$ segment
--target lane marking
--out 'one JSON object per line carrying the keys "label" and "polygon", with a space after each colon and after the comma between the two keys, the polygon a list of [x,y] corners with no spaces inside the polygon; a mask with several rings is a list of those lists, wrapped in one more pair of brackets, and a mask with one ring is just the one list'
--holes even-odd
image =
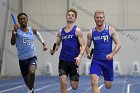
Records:
{"label": "lane marking", "polygon": [[18,89],[24,87],[25,87],[25,85],[22,85],[15,87],[4,90],[0,91],[0,93],[6,92]]}
{"label": "lane marking", "polygon": [[127,87],[127,93],[130,93],[130,86],[133,84],[128,84]]}
{"label": "lane marking", "polygon": [[100,91],[101,89],[104,85],[105,84],[101,84],[99,87]]}
{"label": "lane marking", "polygon": [[[68,87],[70,88],[67,88],[67,92],[68,91],[72,90],[72,87]],[[80,85],[89,84],[90,82],[86,83],[80,83]]]}
{"label": "lane marking", "polygon": [[58,85],[60,83],[56,83],[54,84],[46,85],[46,86],[36,89],[35,88],[35,92],[39,91],[52,86]]}
{"label": "lane marking", "polygon": [[73,88],[70,87],[66,90],[69,91]]}
{"label": "lane marking", "polygon": [[0,85],[0,87],[4,86],[15,85],[19,84],[23,84],[23,82],[18,82],[20,83],[14,83],[4,84]]}

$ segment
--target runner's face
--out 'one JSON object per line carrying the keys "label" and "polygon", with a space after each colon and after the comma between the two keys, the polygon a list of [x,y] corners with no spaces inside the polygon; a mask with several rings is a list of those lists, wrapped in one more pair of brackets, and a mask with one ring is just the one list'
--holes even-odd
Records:
{"label": "runner's face", "polygon": [[102,26],[104,23],[105,18],[103,13],[96,13],[94,17],[94,19],[96,23],[97,26]]}
{"label": "runner's face", "polygon": [[68,12],[67,16],[66,14],[66,19],[68,23],[74,23],[76,19],[76,16],[74,12]]}
{"label": "runner's face", "polygon": [[22,28],[26,28],[27,26],[28,19],[27,18],[25,15],[21,15],[20,17],[19,15],[19,23]]}

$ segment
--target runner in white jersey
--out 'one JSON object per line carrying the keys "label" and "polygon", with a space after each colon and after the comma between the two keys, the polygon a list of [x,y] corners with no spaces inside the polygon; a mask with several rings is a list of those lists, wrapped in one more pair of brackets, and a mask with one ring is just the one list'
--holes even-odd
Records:
{"label": "runner in white jersey", "polygon": [[19,27],[16,23],[16,25],[14,25],[14,30],[12,31],[11,44],[11,45],[15,45],[16,44],[17,51],[19,60],[19,64],[22,76],[23,76],[24,81],[27,86],[29,90],[28,89],[28,93],[34,93],[34,85],[35,77],[35,73],[37,66],[37,60],[35,48],[34,41],[34,35],[36,36],[38,40],[42,43],[43,47],[43,50],[46,51],[47,49],[47,48],[42,37],[38,31],[37,30],[27,26],[28,20],[28,16],[24,13],[20,13],[18,16],[18,21],[20,25]]}

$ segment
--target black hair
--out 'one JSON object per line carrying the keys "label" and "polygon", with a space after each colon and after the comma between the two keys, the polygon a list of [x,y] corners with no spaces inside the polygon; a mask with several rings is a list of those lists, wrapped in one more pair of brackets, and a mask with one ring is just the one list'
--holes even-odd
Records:
{"label": "black hair", "polygon": [[26,13],[19,13],[17,17],[18,18],[18,22],[19,22],[19,18],[21,15],[25,15],[28,20],[28,17]]}

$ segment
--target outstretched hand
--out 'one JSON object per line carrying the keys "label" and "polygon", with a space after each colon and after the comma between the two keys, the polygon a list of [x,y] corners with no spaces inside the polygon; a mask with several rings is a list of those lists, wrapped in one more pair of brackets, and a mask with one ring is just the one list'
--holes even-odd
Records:
{"label": "outstretched hand", "polygon": [[55,52],[55,50],[51,49],[50,48],[50,53],[52,56]]}
{"label": "outstretched hand", "polygon": [[47,46],[45,45],[43,45],[43,50],[46,51],[47,50]]}

